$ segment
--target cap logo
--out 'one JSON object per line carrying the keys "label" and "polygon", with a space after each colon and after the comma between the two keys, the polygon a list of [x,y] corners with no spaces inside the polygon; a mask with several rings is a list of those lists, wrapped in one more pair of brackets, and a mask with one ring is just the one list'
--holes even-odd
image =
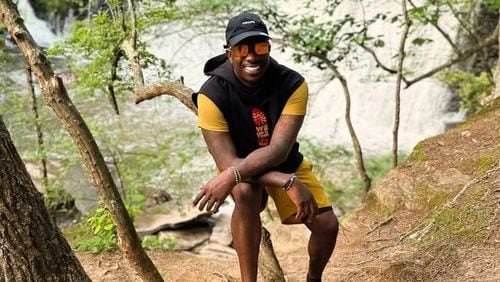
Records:
{"label": "cap logo", "polygon": [[250,21],[246,21],[242,22],[242,25],[251,24],[253,24],[251,23],[255,24],[255,21],[253,20],[248,20]]}

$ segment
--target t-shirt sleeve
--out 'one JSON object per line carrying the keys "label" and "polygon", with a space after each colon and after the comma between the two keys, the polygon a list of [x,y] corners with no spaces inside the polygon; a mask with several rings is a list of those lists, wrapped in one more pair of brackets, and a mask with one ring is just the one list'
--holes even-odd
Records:
{"label": "t-shirt sleeve", "polygon": [[308,87],[306,81],[304,81],[295,91],[290,97],[287,102],[281,114],[296,115],[305,115],[307,110],[308,92]]}
{"label": "t-shirt sleeve", "polygon": [[222,132],[229,132],[227,122],[224,117],[222,113],[212,100],[211,100],[205,95],[199,92],[198,99],[198,127],[208,130]]}

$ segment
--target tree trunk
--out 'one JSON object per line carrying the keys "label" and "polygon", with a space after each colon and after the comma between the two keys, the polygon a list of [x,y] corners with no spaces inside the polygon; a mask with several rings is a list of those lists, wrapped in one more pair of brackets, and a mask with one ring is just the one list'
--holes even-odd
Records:
{"label": "tree trunk", "polygon": [[408,14],[406,6],[406,0],[402,0],[402,4],[404,19],[404,29],[401,37],[398,55],[399,59],[397,70],[396,86],[395,97],[395,117],[393,129],[392,160],[392,168],[397,167],[398,163],[398,139],[400,120],[400,116],[401,84],[403,73],[403,64],[405,56],[405,45],[411,23]]}
{"label": "tree trunk", "polygon": [[13,3],[9,0],[0,0],[0,19],[15,41],[38,80],[45,100],[48,106],[52,108],[71,136],[77,147],[91,181],[96,187],[105,206],[108,211],[117,231],[119,245],[131,265],[143,281],[163,281],[162,277],[142,247],[133,225],[109,170],[99,149],[90,131],[85,122],[67,94],[61,79],[55,75],[49,61],[41,49],[34,41],[19,15]]}
{"label": "tree trunk", "polygon": [[41,127],[41,123],[39,117],[38,110],[37,101],[34,89],[31,67],[25,61],[25,71],[27,79],[27,86],[30,96],[32,104],[32,109],[35,119],[34,123],[37,134],[38,146],[38,155],[40,156],[42,175],[43,179],[42,184],[43,182],[43,188],[46,189],[48,183],[48,179],[47,166],[43,134]]}
{"label": "tree trunk", "polygon": [[[498,97],[500,97],[500,59],[498,59],[497,62],[494,73],[494,79],[496,87],[495,88],[493,94],[493,98]],[[500,33],[498,33],[496,38],[499,45],[500,47]],[[499,14],[499,23],[500,21],[500,8],[498,12]]]}
{"label": "tree trunk", "polygon": [[285,281],[284,274],[280,266],[273,248],[272,242],[269,233],[266,228],[262,227],[262,231],[260,248],[259,257],[258,268],[263,281],[274,281],[278,282]]}
{"label": "tree trunk", "polygon": [[14,146],[3,121],[0,116],[0,249],[0,281],[91,281],[87,275],[53,220],[44,204],[42,197],[35,187],[25,167]]}

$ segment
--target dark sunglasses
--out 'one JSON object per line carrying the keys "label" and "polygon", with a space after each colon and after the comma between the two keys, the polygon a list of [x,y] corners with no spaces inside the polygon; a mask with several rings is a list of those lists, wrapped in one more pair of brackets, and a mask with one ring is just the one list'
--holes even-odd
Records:
{"label": "dark sunglasses", "polygon": [[236,57],[243,57],[247,56],[250,50],[250,47],[253,46],[254,53],[258,55],[263,55],[268,54],[270,50],[270,46],[269,42],[255,42],[257,43],[249,44],[247,43],[235,45],[236,46],[231,46],[229,49],[233,52]]}

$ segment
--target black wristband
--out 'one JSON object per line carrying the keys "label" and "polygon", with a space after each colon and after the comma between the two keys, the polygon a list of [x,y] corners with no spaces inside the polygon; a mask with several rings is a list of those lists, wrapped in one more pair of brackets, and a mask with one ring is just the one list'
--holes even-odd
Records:
{"label": "black wristband", "polygon": [[293,173],[291,177],[288,180],[282,187],[283,190],[288,191],[293,185],[295,181],[295,180],[297,177],[295,173]]}

